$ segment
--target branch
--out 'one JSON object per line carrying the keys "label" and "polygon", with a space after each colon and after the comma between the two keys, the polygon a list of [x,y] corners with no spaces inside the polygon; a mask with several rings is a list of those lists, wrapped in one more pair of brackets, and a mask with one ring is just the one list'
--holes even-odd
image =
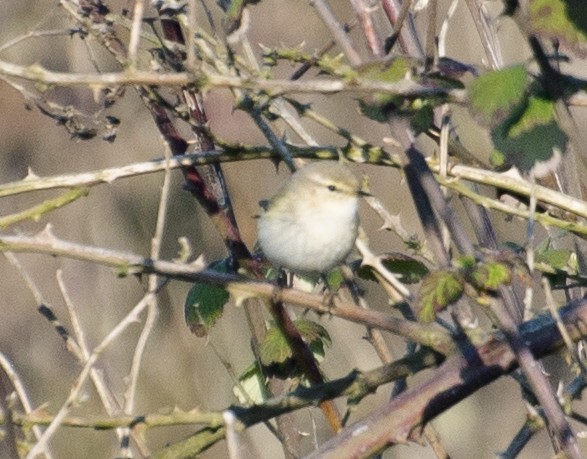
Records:
{"label": "branch", "polygon": [[16,223],[29,219],[37,221],[45,214],[62,207],[82,197],[85,197],[89,192],[87,188],[74,188],[53,199],[49,199],[38,205],[32,207],[24,211],[1,217],[0,218],[0,228],[5,228]]}
{"label": "branch", "polygon": [[124,252],[89,246],[60,240],[53,235],[49,226],[45,231],[33,237],[0,235],[0,251],[33,253],[57,256],[91,262],[114,268],[122,275],[157,274],[179,280],[191,282],[201,282],[224,287],[240,302],[251,297],[260,297],[270,300],[283,301],[293,305],[314,310],[319,313],[328,314],[371,327],[389,331],[400,335],[409,340],[431,348],[444,355],[448,355],[454,352],[455,348],[452,338],[446,330],[435,324],[426,325],[395,318],[389,314],[373,310],[365,310],[336,298],[329,305],[324,295],[308,293],[293,289],[278,289],[274,284],[247,279],[239,276],[204,269],[203,261],[199,260],[194,264],[187,264],[153,259],[128,252]]}
{"label": "branch", "polygon": [[[406,442],[410,438],[418,435],[418,430],[427,422],[498,378],[514,370],[517,366],[515,355],[507,343],[495,338],[488,343],[478,348],[467,348],[463,354],[449,359],[436,370],[427,380],[403,393],[362,420],[349,426],[337,436],[323,444],[320,448],[308,457],[308,459],[347,457],[361,458],[368,457],[393,444]],[[564,346],[564,342],[557,328],[556,321],[548,314],[544,314],[520,326],[521,339],[526,343],[537,358],[542,357]],[[587,333],[587,300],[579,300],[560,309],[562,319],[569,334],[574,341],[582,339]]]}
{"label": "branch", "polygon": [[[103,183],[111,183],[118,179],[132,177],[147,174],[161,172],[167,169],[177,169],[188,166],[195,166],[213,163],[232,162],[241,160],[264,159],[274,159],[279,156],[269,147],[250,147],[242,146],[239,150],[232,149],[204,151],[196,153],[175,156],[168,159],[162,158],[149,161],[122,166],[73,174],[65,174],[57,176],[39,177],[32,173],[22,180],[8,183],[0,184],[0,198],[35,191],[63,188],[71,188],[84,186],[88,187]],[[318,156],[336,159],[338,148],[333,146],[319,147],[300,147],[288,146],[297,157],[314,158]],[[391,165],[391,160],[386,162]]]}
{"label": "branch", "polygon": [[269,80],[255,77],[242,77],[222,75],[201,69],[201,73],[197,75],[185,72],[175,73],[161,73],[149,71],[128,70],[121,72],[94,74],[87,74],[50,71],[38,64],[26,67],[0,60],[0,75],[19,78],[45,85],[53,85],[62,87],[79,86],[94,88],[128,85],[179,87],[195,85],[201,92],[217,88],[233,88],[267,92],[274,96],[293,93],[317,93],[329,94],[342,92],[363,93],[383,92],[393,95],[416,98],[420,97],[443,96],[449,97],[452,102],[463,104],[466,100],[466,90],[426,87],[414,81],[406,79],[393,83],[383,81],[358,78],[347,80],[330,80],[318,79],[299,81],[276,79]]}

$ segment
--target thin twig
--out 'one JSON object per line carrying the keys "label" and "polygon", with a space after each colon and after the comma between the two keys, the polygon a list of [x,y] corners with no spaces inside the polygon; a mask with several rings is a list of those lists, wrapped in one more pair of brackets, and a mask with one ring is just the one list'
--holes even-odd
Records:
{"label": "thin twig", "polygon": [[340,47],[348,60],[352,66],[357,66],[361,64],[362,60],[360,56],[354,48],[345,30],[336,18],[326,0],[310,0],[310,4],[315,8],[318,14],[329,30],[334,39]]}
{"label": "thin twig", "polygon": [[132,24],[128,50],[128,64],[130,68],[134,69],[137,63],[137,59],[140,41],[140,34],[142,27],[144,11],[144,0],[135,0],[134,4]]}
{"label": "thin twig", "polygon": [[383,55],[383,47],[380,39],[380,35],[375,28],[375,24],[372,15],[374,8],[367,5],[365,0],[349,0],[354,10],[363,31],[369,50],[374,57],[381,58]]}
{"label": "thin twig", "polygon": [[465,0],[481,41],[482,46],[489,61],[489,65],[491,69],[496,70],[503,66],[503,60],[501,54],[501,50],[499,42],[496,37],[496,33],[495,28],[487,16],[484,5],[485,2],[481,0]]}
{"label": "thin twig", "polygon": [[118,323],[102,341],[99,345],[95,347],[84,365],[67,398],[56,415],[39,440],[31,449],[26,456],[27,459],[34,459],[46,449],[50,440],[54,435],[73,406],[79,398],[83,388],[92,368],[105,350],[130,326],[137,322],[138,318],[142,312],[148,305],[155,292],[152,292],[145,295],[141,301]]}
{"label": "thin twig", "polygon": [[[77,310],[68,293],[63,277],[62,271],[58,270],[56,276],[61,293],[69,314],[70,320],[75,338],[81,352],[81,356],[77,359],[82,365],[88,360],[91,353],[87,343],[86,335],[81,323]],[[102,371],[92,367],[90,373],[90,377],[99,397],[101,402],[109,416],[119,415],[121,412],[121,407],[111,389],[106,382]],[[120,442],[124,436],[122,429],[117,429],[116,434]],[[138,443],[142,443],[136,437],[135,439]]]}
{"label": "thin twig", "polygon": [[[17,396],[20,403],[26,414],[30,414],[33,413],[33,407],[27,391],[21,377],[20,376],[7,356],[0,352],[0,366],[5,375],[7,376]],[[32,426],[33,434],[37,440],[41,437],[42,431],[39,425],[36,424]],[[43,453],[46,459],[52,459],[52,455],[49,449],[46,447]]]}
{"label": "thin twig", "polygon": [[150,71],[128,70],[121,72],[94,74],[55,72],[36,65],[26,67],[0,60],[0,73],[6,77],[20,78],[34,82],[65,87],[77,86],[90,87],[107,87],[125,85],[162,86],[178,87],[195,85],[202,90],[208,90],[216,88],[233,88],[267,92],[274,96],[292,93],[319,93],[328,94],[344,92],[362,93],[385,92],[399,96],[414,97],[446,96],[456,103],[466,103],[466,90],[423,86],[416,81],[404,79],[397,82],[356,78],[351,81],[336,79],[329,80],[317,79],[298,81],[275,79],[270,80],[256,77],[243,77],[220,74],[201,68],[201,75],[183,72],[171,73],[161,73]]}

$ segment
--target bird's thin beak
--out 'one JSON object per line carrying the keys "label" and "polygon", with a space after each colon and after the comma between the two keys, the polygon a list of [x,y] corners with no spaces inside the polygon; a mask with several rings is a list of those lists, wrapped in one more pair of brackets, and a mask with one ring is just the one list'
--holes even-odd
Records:
{"label": "bird's thin beak", "polygon": [[361,197],[370,197],[373,195],[370,193],[362,190],[358,190],[357,194]]}

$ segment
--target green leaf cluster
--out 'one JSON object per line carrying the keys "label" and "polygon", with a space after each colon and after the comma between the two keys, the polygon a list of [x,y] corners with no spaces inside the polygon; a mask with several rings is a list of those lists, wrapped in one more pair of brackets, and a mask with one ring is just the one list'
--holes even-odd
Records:
{"label": "green leaf cluster", "polygon": [[410,121],[410,125],[416,134],[425,132],[433,126],[433,110],[439,103],[431,97],[426,99],[415,99],[379,92],[358,101],[361,113],[373,120],[382,123],[388,122],[391,116],[408,116]]}
{"label": "green leaf cluster", "polygon": [[561,43],[567,48],[573,51],[580,57],[587,57],[587,2],[584,0],[534,0],[529,2],[528,12],[530,29],[533,34],[548,40],[556,40]]}
{"label": "green leaf cluster", "polygon": [[[229,294],[224,288],[201,283],[195,283],[188,293],[184,306],[184,313],[186,322],[191,331],[197,336],[201,337],[206,336],[212,327],[221,316],[225,305],[229,299]],[[227,273],[229,269],[227,260],[218,260],[210,264],[209,269],[222,273]]]}
{"label": "green leaf cluster", "polygon": [[488,73],[476,79],[470,84],[469,91],[470,109],[473,115],[482,123],[490,127],[493,144],[497,151],[492,154],[493,159],[498,158],[499,166],[503,163],[516,166],[523,171],[537,171],[537,167],[554,159],[555,150],[562,153],[567,149],[568,137],[558,126],[555,115],[555,101],[547,97],[539,84],[530,80],[524,65],[518,65]]}
{"label": "green leaf cluster", "polygon": [[265,67],[275,67],[282,59],[293,63],[308,64],[317,69],[323,74],[340,77],[344,79],[351,79],[356,78],[357,74],[346,62],[342,55],[332,56],[325,54],[318,59],[313,55],[306,52],[299,48],[280,48],[276,49],[268,48],[263,48],[263,63]]}
{"label": "green leaf cluster", "polygon": [[464,294],[474,299],[481,304],[485,304],[488,297],[492,295],[502,286],[510,284],[514,276],[527,282],[527,269],[522,259],[514,253],[508,251],[504,251],[485,255],[484,259],[479,261],[472,257],[463,257],[457,260],[456,267],[429,273],[422,281],[418,297],[418,318],[425,323],[435,321],[437,313],[442,311],[452,304],[456,303]]}
{"label": "green leaf cluster", "polygon": [[[387,122],[391,116],[409,116],[411,126],[417,134],[427,131],[433,124],[434,116],[433,109],[444,101],[443,97],[412,98],[383,92],[376,92],[358,101],[361,112],[370,119],[380,122]],[[388,61],[371,63],[361,67],[358,71],[360,79],[392,83],[406,79],[416,81],[423,86],[434,88],[449,88],[462,87],[462,83],[439,72],[424,74],[417,73],[422,64],[414,59],[403,56],[400,56]]]}
{"label": "green leaf cluster", "polygon": [[[419,282],[430,272],[425,264],[414,258],[399,252],[384,254],[381,262],[388,271],[398,276],[404,284],[414,284]],[[356,272],[359,277],[366,280],[376,281],[377,280],[373,273],[373,269],[367,265],[357,267]]]}
{"label": "green leaf cluster", "polygon": [[[276,326],[272,326],[268,331],[264,340],[261,344],[259,352],[259,356],[262,364],[268,366],[275,364],[283,364],[293,357],[291,348],[283,332]],[[295,326],[303,339],[308,345],[315,356],[319,359],[324,358],[324,348],[331,343],[331,339],[325,328],[316,322],[305,319],[299,319],[294,321]]]}
{"label": "green leaf cluster", "polygon": [[418,317],[420,321],[427,323],[434,321],[436,317],[437,313],[459,300],[464,292],[465,283],[463,278],[457,271],[444,270],[431,273],[424,278],[421,285],[418,297],[418,307],[419,305]]}
{"label": "green leaf cluster", "polygon": [[[301,372],[296,368],[292,358],[293,354],[286,338],[276,325],[270,327],[264,340],[260,345],[259,354],[260,362],[253,362],[239,377],[239,385],[234,388],[235,395],[244,403],[261,403],[269,397],[265,383],[266,376],[272,375],[283,379],[291,378],[297,383],[303,378]],[[303,339],[309,346],[315,358],[320,361],[324,356],[324,348],[331,343],[330,336],[323,326],[306,319],[300,319],[293,322]]]}

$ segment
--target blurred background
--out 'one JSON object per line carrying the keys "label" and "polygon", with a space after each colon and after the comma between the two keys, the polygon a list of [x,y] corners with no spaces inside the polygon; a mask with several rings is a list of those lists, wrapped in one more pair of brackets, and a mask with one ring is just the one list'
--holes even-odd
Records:
{"label": "blurred background", "polygon": [[[250,335],[242,309],[231,305],[206,339],[194,337],[185,325],[182,309],[190,284],[173,281],[160,294],[157,324],[148,344],[140,378],[135,414],[170,411],[175,407],[183,409],[221,410],[235,402],[232,373],[238,375],[251,364]],[[0,76],[0,184],[21,180],[29,173],[44,177],[110,168],[164,157],[164,144],[147,110],[132,87],[108,113],[121,119],[116,140],[112,144],[97,137],[87,141],[72,139],[66,130],[29,103],[14,84],[22,84],[33,93],[36,87],[17,80],[5,80]],[[89,195],[34,222],[30,221],[2,230],[2,234],[35,234],[51,224],[57,238],[88,245],[149,255],[164,174],[150,174],[92,187]],[[34,405],[56,412],[65,400],[81,368],[49,322],[37,312],[38,304],[15,267],[0,255],[0,350],[12,363],[24,383]],[[147,284],[133,277],[119,278],[113,270],[89,263],[32,254],[16,254],[43,297],[66,327],[70,327],[66,306],[55,276],[61,269],[65,288],[76,308],[90,349],[97,345],[143,296]],[[52,71],[90,73],[95,71],[90,55],[101,71],[118,71],[118,66],[93,39],[40,33],[77,26],[58,2],[3,0],[0,4],[0,60],[25,66],[39,64]],[[504,377],[448,411],[433,422],[452,458],[489,458],[507,446],[527,414],[516,383]],[[250,40],[260,57],[260,46],[299,46],[312,53],[331,39],[308,1],[264,0],[250,8]],[[179,254],[178,238],[187,237],[194,251],[209,262],[226,256],[222,242],[210,221],[184,187],[181,172],[174,171],[161,258],[170,260]],[[223,165],[243,238],[251,249],[255,240],[255,220],[259,200],[270,197],[288,175],[285,166],[277,171],[271,162],[261,160]],[[324,316],[320,320],[331,335],[333,343],[327,352],[323,370],[329,379],[345,376],[354,368],[368,371],[381,363],[365,339],[365,328]],[[371,191],[400,219],[407,231],[422,236],[410,195],[399,170],[365,165],[353,167],[354,171],[371,177]],[[262,135],[246,114],[234,110],[231,92],[218,90],[206,95],[206,109],[212,131],[221,139],[249,144],[267,144]],[[386,127],[362,117],[352,96],[298,96],[340,126],[349,129],[375,145],[381,145],[389,133]],[[118,446],[114,432],[61,427],[51,443],[54,457],[99,458],[116,457]],[[96,364],[122,403],[132,356],[143,324],[137,322],[109,347]],[[465,5],[461,2],[450,24],[447,42],[450,57],[484,68],[480,43]],[[91,90],[83,88],[57,88],[46,94],[49,100],[73,106],[90,118],[103,116]],[[481,159],[486,160],[491,148],[486,133],[477,127],[462,110],[454,109],[454,120],[462,142]],[[379,230],[382,221],[365,205],[360,213],[374,253],[406,250],[396,235]],[[261,424],[246,431],[247,457],[282,458],[280,443]],[[528,51],[508,18],[497,20],[506,65],[527,59]],[[303,409],[295,415],[307,435],[306,452],[330,436],[320,411]],[[60,193],[53,191],[29,193],[0,199],[0,216],[26,209]],[[195,427],[151,428],[146,435],[148,447],[156,450],[193,432]],[[526,223],[494,214],[494,222],[502,240],[524,244]],[[352,410],[351,423],[388,400],[391,386],[384,386]],[[429,448],[412,444],[392,448],[383,455],[387,458],[435,458]],[[71,414],[104,414],[93,387],[86,383],[84,395]],[[520,458],[550,457],[551,446],[545,431],[533,439]],[[377,310],[389,311],[386,297],[375,284],[364,283],[370,305]],[[344,145],[344,141],[323,129],[306,123],[308,129],[320,143]],[[331,2],[340,21],[349,21],[354,15],[347,2]],[[225,443],[221,441],[202,456],[208,458],[228,457]],[[131,1],[106,2],[114,14],[133,7]],[[396,357],[405,350],[401,339],[385,335]],[[218,25],[220,10],[212,0],[206,2]],[[279,66],[275,76],[285,77],[293,71],[293,66]],[[439,23],[451,2],[440,0]],[[198,22],[208,29],[203,9],[199,7]],[[351,33],[357,45],[364,46],[359,32]],[[564,377],[554,366],[553,375]],[[499,2],[495,2],[495,16],[499,11]]]}

